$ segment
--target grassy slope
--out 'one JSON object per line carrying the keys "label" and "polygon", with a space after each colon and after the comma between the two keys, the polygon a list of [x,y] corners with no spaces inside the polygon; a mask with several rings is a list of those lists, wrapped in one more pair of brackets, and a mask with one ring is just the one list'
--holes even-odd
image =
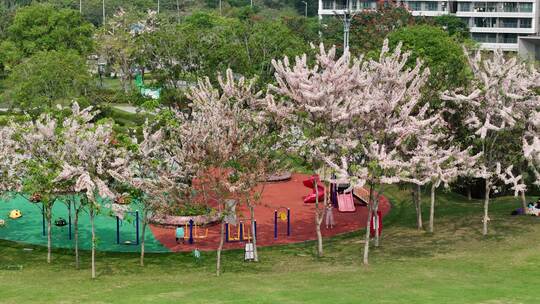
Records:
{"label": "grassy slope", "polygon": [[519,205],[513,198],[498,199],[492,205],[492,236],[485,238],[480,237],[482,209],[479,201],[467,202],[461,197],[451,194],[441,194],[435,235],[428,235],[414,230],[414,210],[408,201],[410,194],[393,188],[389,196],[396,206],[386,220],[385,236],[381,248],[372,251],[371,266],[363,267],[360,263],[361,244],[359,232],[325,241],[326,257],[319,260],[314,257],[314,243],[309,243],[263,249],[261,253],[263,261],[258,264],[242,263],[242,252],[230,251],[225,254],[225,274],[219,278],[213,276],[214,254],[203,253],[203,260],[198,263],[188,254],[148,255],[146,268],[137,267],[137,256],[132,254],[98,254],[99,279],[93,281],[89,279],[88,253],[83,256],[83,271],[72,270],[72,254],[67,251],[55,251],[53,265],[45,265],[45,250],[36,247],[33,252],[24,252],[22,246],[0,240],[0,268],[5,269],[7,265],[23,265],[23,270],[0,270],[0,303],[44,302],[145,303],[150,301],[160,303],[418,303],[539,303],[540,293],[535,288],[540,267],[540,228],[537,217],[508,217],[511,210]]}

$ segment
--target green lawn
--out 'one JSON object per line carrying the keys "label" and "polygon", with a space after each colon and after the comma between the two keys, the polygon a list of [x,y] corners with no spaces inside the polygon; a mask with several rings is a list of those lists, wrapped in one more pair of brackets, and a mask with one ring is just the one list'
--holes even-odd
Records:
{"label": "green lawn", "polygon": [[[138,267],[136,254],[98,253],[98,279],[90,280],[88,252],[83,255],[84,269],[74,270],[72,253],[64,250],[55,251],[52,265],[45,264],[45,249],[35,246],[33,251],[24,251],[25,246],[5,241],[0,241],[0,303],[48,302],[53,303],[276,303],[487,303],[540,303],[540,291],[536,290],[540,268],[540,219],[532,217],[510,217],[509,212],[520,205],[514,198],[497,199],[492,205],[491,237],[484,238],[480,235],[482,209],[479,201],[469,202],[455,194],[441,194],[437,212],[436,233],[429,235],[414,228],[414,209],[408,201],[410,193],[393,188],[389,196],[394,205],[392,212],[385,220],[384,238],[381,247],[372,251],[371,264],[367,267],[361,265],[361,241],[360,232],[327,240],[325,244],[326,257],[318,260],[314,255],[314,243],[309,243],[261,249],[261,263],[243,263],[241,251],[226,251],[224,258],[224,274],[220,277],[214,277],[214,253],[203,253],[203,260],[197,263],[190,254],[158,254],[148,255],[146,268]],[[10,265],[22,265],[22,270],[8,270]]]}

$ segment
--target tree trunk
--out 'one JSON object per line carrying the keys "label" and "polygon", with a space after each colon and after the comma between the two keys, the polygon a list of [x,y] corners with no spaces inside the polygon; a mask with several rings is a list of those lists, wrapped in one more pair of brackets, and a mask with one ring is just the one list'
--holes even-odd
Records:
{"label": "tree trunk", "polygon": [[93,206],[91,206],[90,209],[91,232],[92,236],[91,247],[91,271],[92,279],[95,279],[96,277],[95,255],[96,243],[95,233],[94,216],[95,218]]}
{"label": "tree trunk", "polygon": [[144,262],[145,246],[145,234],[147,223],[147,218],[146,211],[143,216],[144,216],[142,223],[141,237],[140,250],[141,250],[140,255],[140,266],[144,266]]}
{"label": "tree trunk", "polygon": [[421,206],[421,187],[420,185],[416,185],[412,184],[413,190],[413,202],[415,205],[417,216],[417,229],[419,230],[423,229],[422,211]]}
{"label": "tree trunk", "polygon": [[489,209],[490,191],[490,180],[486,178],[485,183],[485,193],[484,208],[483,227],[483,234],[485,237],[488,233],[488,226],[489,218],[488,213]]}
{"label": "tree trunk", "polygon": [[525,191],[521,191],[520,194],[522,205],[523,210],[523,214],[526,214],[527,208],[527,203],[525,193]]}
{"label": "tree trunk", "polygon": [[432,184],[431,189],[431,201],[430,210],[429,227],[428,232],[433,233],[434,229],[434,225],[435,199],[435,191],[436,189],[435,184]]}
{"label": "tree trunk", "polygon": [[223,248],[224,242],[225,220],[224,222],[223,218],[221,221],[220,234],[220,241],[219,246],[217,250],[216,273],[217,276],[220,276],[221,272],[221,253]]}
{"label": "tree trunk", "polygon": [[51,263],[52,257],[52,253],[51,249],[52,245],[52,234],[51,225],[52,219],[51,221],[52,215],[52,206],[51,208],[50,206],[46,208],[47,232],[47,263]]}
{"label": "tree trunk", "polygon": [[472,199],[472,189],[471,189],[472,187],[470,183],[468,183],[467,186],[467,197],[470,202]]}
{"label": "tree trunk", "polygon": [[367,265],[369,264],[368,259],[369,255],[370,235],[370,228],[372,212],[373,194],[373,185],[370,185],[369,195],[368,208],[368,214],[367,219],[366,230],[364,248],[363,264]]}
{"label": "tree trunk", "polygon": [[79,252],[79,247],[78,228],[78,224],[80,208],[76,208],[75,212],[74,227],[74,241],[75,261],[75,265],[76,269],[79,269],[80,265]]}
{"label": "tree trunk", "polygon": [[374,202],[373,208],[374,220],[375,224],[375,232],[374,245],[375,247],[379,247],[380,238],[379,235],[379,230],[380,228],[378,224],[379,223],[379,219],[378,212],[379,202],[380,192],[378,192]]}
{"label": "tree trunk", "polygon": [[257,246],[256,233],[255,219],[254,206],[251,205],[250,208],[251,231],[252,236],[253,252],[254,261],[257,262],[259,261],[258,256]]}
{"label": "tree trunk", "polygon": [[318,187],[318,183],[317,179],[314,179],[315,201],[315,210],[316,208],[315,217],[315,221],[317,240],[317,253],[318,257],[322,257],[323,255],[323,244],[322,235],[320,227],[322,222],[323,217],[320,213],[319,194]]}

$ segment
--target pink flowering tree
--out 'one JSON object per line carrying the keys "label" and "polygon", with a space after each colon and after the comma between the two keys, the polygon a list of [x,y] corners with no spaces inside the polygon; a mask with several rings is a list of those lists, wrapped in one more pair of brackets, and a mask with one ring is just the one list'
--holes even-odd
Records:
{"label": "pink flowering tree", "polygon": [[[430,126],[438,119],[438,115],[428,115],[426,106],[420,107],[421,90],[429,74],[428,69],[423,69],[420,60],[413,69],[405,67],[410,54],[401,51],[401,45],[391,52],[386,41],[381,51],[379,58],[368,60],[353,58],[346,52],[336,60],[334,48],[327,52],[321,47],[314,65],[309,65],[306,56],[298,58],[293,66],[286,59],[274,63],[278,86],[270,88],[278,97],[269,96],[267,109],[282,118],[283,125],[292,124],[302,131],[306,143],[315,158],[319,158],[341,181],[347,180],[352,187],[368,185],[370,189],[369,212],[367,223],[368,228],[373,212],[376,221],[379,202],[385,184],[398,183],[404,171],[409,165],[401,152],[402,147],[409,139]],[[366,239],[364,253],[364,264],[368,262],[370,239],[369,227],[366,231]],[[322,212],[316,212],[316,223],[320,224]],[[377,230],[374,242],[377,247],[379,243],[379,234]],[[319,250],[323,246],[319,237]]]}
{"label": "pink flowering tree", "polygon": [[109,172],[113,170],[117,171],[126,166],[126,150],[117,139],[113,130],[113,122],[109,120],[101,121],[95,121],[96,112],[88,108],[83,110],[75,103],[72,108],[72,116],[65,119],[63,136],[64,143],[63,148],[69,156],[62,163],[61,170],[55,180],[57,182],[68,182],[74,184],[74,191],[83,193],[88,205],[88,209],[90,217],[92,237],[92,278],[96,277],[95,257],[96,239],[94,220],[103,203],[109,202],[112,210],[121,217],[126,207],[113,203],[118,196],[110,187],[111,176]]}
{"label": "pink flowering tree", "polygon": [[485,180],[484,214],[482,219],[483,225],[483,235],[488,235],[490,193],[496,188],[497,182],[509,184],[516,193],[524,192],[526,188],[521,182],[521,175],[513,174],[513,160],[506,157],[510,148],[509,139],[520,141],[525,132],[525,125],[534,109],[538,109],[539,103],[538,95],[532,89],[538,85],[540,78],[536,70],[519,61],[515,57],[507,59],[501,50],[496,50],[490,58],[482,58],[480,51],[468,57],[475,80],[469,89],[462,89],[452,92],[446,92],[442,94],[442,98],[457,103],[468,115],[463,124],[469,127],[470,132],[469,136],[475,140],[475,152],[481,152],[483,156],[478,159],[478,169],[474,175]]}
{"label": "pink flowering tree", "polygon": [[446,188],[460,175],[466,175],[475,169],[476,161],[481,155],[471,156],[470,148],[463,150],[452,144],[452,138],[447,138],[442,142],[440,137],[430,137],[436,141],[430,140],[424,136],[420,141],[413,151],[407,152],[412,155],[408,162],[410,165],[409,170],[402,179],[403,181],[410,182],[416,185],[430,185],[430,206],[428,232],[433,233],[434,229],[435,203],[436,189],[442,185]]}
{"label": "pink flowering tree", "polygon": [[[117,182],[127,185],[138,193],[136,198],[142,211],[142,230],[140,258],[140,265],[144,267],[145,241],[145,233],[149,222],[152,217],[169,209],[171,204],[176,204],[185,199],[184,193],[189,192],[190,181],[193,177],[195,165],[190,157],[186,157],[186,149],[181,149],[182,157],[177,153],[172,156],[168,154],[166,132],[147,123],[144,127],[142,133],[142,140],[133,139],[130,148],[127,167],[119,167],[120,171],[110,170],[109,172]],[[176,142],[185,140],[185,136],[181,138],[176,135],[185,135],[180,132],[170,139]]]}
{"label": "pink flowering tree", "polygon": [[[356,147],[357,143],[352,131],[354,123],[353,118],[363,110],[362,100],[357,98],[359,89],[368,83],[365,64],[360,60],[352,59],[348,50],[341,56],[337,58],[335,46],[327,51],[321,44],[314,64],[310,64],[306,54],[296,58],[293,63],[286,57],[281,60],[272,60],[275,69],[276,85],[270,85],[264,108],[273,116],[274,120],[281,129],[281,146],[297,154],[305,156],[310,164],[310,168],[314,173],[319,171],[327,178],[334,169],[327,162],[341,161],[341,155]],[[321,229],[321,225],[324,215],[324,207],[317,192],[315,198],[315,229],[317,237],[317,252],[319,257],[323,256],[323,245]],[[313,187],[317,191],[319,187]]]}
{"label": "pink flowering tree", "polygon": [[197,87],[191,90],[187,97],[191,100],[190,107],[191,111],[189,115],[178,112],[176,118],[180,122],[177,128],[190,135],[182,144],[182,149],[187,149],[194,156],[193,160],[199,165],[196,175],[197,184],[195,188],[203,191],[204,198],[218,204],[220,218],[220,241],[217,252],[216,271],[218,276],[221,272],[221,252],[223,248],[225,235],[225,218],[233,215],[225,202],[230,199],[240,200],[249,198],[242,195],[254,187],[261,180],[258,176],[266,176],[266,172],[256,165],[258,160],[264,162],[264,158],[258,159],[257,149],[266,132],[266,125],[262,122],[259,114],[251,109],[259,100],[260,93],[253,91],[254,80],[249,81],[242,78],[236,80],[231,70],[227,70],[226,75],[218,77],[219,87],[214,87],[208,79],[200,80]]}
{"label": "pink flowering tree", "polygon": [[20,192],[22,189],[22,184],[19,178],[22,169],[20,165],[24,160],[25,155],[20,153],[20,144],[15,137],[17,129],[16,125],[14,123],[10,123],[0,128],[0,198],[8,197],[14,192]]}
{"label": "pink flowering tree", "polygon": [[535,179],[535,185],[540,187],[540,109],[537,109],[530,117],[528,123],[526,132],[523,138],[523,153],[528,162],[530,167],[534,173]]}

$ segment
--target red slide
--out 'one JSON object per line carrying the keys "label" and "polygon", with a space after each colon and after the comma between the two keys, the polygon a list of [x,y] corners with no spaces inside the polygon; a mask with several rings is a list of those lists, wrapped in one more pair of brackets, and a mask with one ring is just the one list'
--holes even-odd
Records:
{"label": "red slide", "polygon": [[352,192],[348,192],[350,193],[337,194],[338,206],[338,210],[341,212],[355,212],[354,200],[353,197]]}
{"label": "red slide", "polygon": [[304,203],[315,203],[316,199],[316,192],[314,187],[314,183],[316,180],[319,202],[323,202],[324,199],[325,187],[319,183],[319,179],[318,175],[313,175],[308,179],[303,181],[304,186],[313,189],[312,193],[304,197]]}

